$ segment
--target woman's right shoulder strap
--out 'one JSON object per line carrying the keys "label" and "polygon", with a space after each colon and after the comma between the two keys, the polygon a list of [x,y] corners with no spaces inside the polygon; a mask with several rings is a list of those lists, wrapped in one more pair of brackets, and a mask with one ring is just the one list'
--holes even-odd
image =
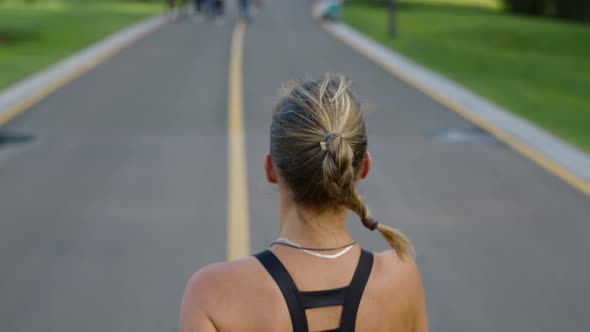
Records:
{"label": "woman's right shoulder strap", "polygon": [[254,255],[265,268],[270,275],[274,280],[280,289],[288,307],[290,314],[294,332],[308,332],[307,319],[299,291],[290,275],[284,266],[270,250],[266,250]]}

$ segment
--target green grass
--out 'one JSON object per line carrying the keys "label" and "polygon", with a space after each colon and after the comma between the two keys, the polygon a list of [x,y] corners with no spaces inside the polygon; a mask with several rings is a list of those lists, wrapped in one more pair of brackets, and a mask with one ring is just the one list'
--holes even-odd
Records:
{"label": "green grass", "polygon": [[519,115],[532,121],[590,153],[590,26],[545,19],[513,16],[502,11],[501,6],[482,4],[482,1],[454,0],[455,5],[450,5],[443,0],[398,0],[398,23],[399,36],[394,40],[387,37],[387,12],[384,8],[356,0],[345,6],[344,20],[359,30],[414,60],[444,75]]}
{"label": "green grass", "polygon": [[163,11],[162,2],[115,1],[111,0],[92,1],[84,0],[38,0],[33,5],[25,1],[9,0],[0,0],[0,89],[4,88],[21,79],[62,59],[66,56],[105,37],[118,30],[141,19]]}

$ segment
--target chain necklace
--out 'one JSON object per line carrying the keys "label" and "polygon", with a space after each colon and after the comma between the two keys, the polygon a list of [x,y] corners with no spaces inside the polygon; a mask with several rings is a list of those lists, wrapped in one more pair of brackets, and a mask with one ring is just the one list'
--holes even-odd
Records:
{"label": "chain necklace", "polygon": [[[351,243],[340,247],[332,248],[307,248],[300,245],[288,239],[281,237],[277,237],[269,246],[278,245],[282,245],[294,248],[299,250],[305,253],[316,257],[328,259],[334,259],[339,257],[347,253],[356,243],[356,240]],[[323,254],[315,251],[329,251],[338,250],[341,249],[340,251],[334,254]]]}

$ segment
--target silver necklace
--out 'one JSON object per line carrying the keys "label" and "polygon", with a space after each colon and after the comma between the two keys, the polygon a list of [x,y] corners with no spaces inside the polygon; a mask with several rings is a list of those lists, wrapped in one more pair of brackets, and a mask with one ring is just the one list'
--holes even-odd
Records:
{"label": "silver necklace", "polygon": [[[277,237],[271,244],[271,246],[277,244],[281,245],[285,245],[299,250],[305,253],[316,257],[328,259],[334,259],[339,257],[347,253],[357,242],[353,242],[345,246],[331,249],[323,249],[305,248],[298,244],[288,239],[281,237]],[[332,250],[336,250],[341,249],[340,251],[334,254],[324,254],[313,251],[314,250],[319,250],[323,251]]]}

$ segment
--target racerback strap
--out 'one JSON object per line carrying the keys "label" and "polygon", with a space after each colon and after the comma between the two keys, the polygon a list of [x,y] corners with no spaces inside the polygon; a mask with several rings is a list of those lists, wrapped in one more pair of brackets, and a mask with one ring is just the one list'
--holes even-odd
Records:
{"label": "racerback strap", "polygon": [[265,268],[274,280],[280,289],[287,304],[291,319],[294,332],[309,332],[305,310],[320,307],[343,305],[342,314],[339,329],[333,331],[348,332],[352,332],[355,330],[356,318],[361,299],[372,268],[374,258],[372,253],[362,250],[356,269],[351,282],[349,286],[336,289],[306,292],[300,292],[287,270],[276,256],[269,250],[265,250],[255,256]]}
{"label": "racerback strap", "polygon": [[278,258],[269,250],[265,250],[255,256],[266,269],[280,288],[289,310],[293,328],[293,332],[308,332],[307,320],[300,294],[293,280],[288,272]]}

